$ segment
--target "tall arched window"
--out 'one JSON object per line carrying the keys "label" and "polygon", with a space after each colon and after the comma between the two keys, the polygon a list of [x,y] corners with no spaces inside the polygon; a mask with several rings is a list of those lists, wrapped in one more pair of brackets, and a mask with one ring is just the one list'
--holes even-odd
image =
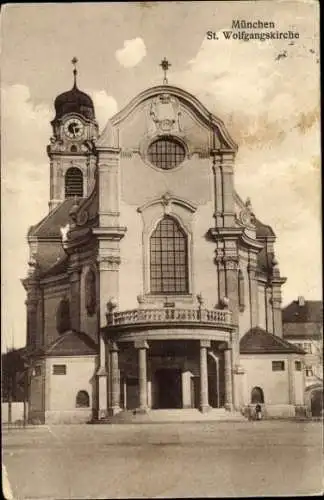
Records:
{"label": "tall arched window", "polygon": [[87,391],[82,390],[78,392],[76,398],[76,407],[89,407],[90,405],[90,400],[89,395]]}
{"label": "tall arched window", "polygon": [[81,197],[83,196],[83,176],[82,172],[79,168],[75,167],[71,167],[66,171],[65,178],[65,198],[68,198],[76,196]]}
{"label": "tall arched window", "polygon": [[177,222],[171,216],[165,216],[158,224],[151,236],[150,241],[150,290],[152,294],[181,294],[188,293],[189,289],[188,282],[188,263],[187,240],[186,235]]}

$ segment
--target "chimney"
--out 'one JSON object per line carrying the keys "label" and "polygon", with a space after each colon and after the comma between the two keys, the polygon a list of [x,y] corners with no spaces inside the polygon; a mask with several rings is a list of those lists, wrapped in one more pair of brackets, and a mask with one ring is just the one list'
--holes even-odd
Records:
{"label": "chimney", "polygon": [[298,303],[299,307],[301,307],[305,306],[305,300],[303,296],[299,296],[298,299]]}

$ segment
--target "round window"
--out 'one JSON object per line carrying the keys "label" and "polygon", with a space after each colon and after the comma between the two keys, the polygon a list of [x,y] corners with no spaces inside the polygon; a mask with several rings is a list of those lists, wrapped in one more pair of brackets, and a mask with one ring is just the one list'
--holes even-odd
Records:
{"label": "round window", "polygon": [[163,138],[155,141],[151,143],[148,149],[148,158],[151,163],[157,167],[164,170],[169,170],[174,168],[183,162],[185,158],[185,149],[181,143],[172,138]]}

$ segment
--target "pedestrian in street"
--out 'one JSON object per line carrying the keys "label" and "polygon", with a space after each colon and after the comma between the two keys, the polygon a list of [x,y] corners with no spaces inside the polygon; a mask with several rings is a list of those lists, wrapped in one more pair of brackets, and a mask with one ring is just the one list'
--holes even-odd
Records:
{"label": "pedestrian in street", "polygon": [[261,420],[262,418],[262,409],[260,404],[257,404],[255,408],[255,412],[256,420]]}

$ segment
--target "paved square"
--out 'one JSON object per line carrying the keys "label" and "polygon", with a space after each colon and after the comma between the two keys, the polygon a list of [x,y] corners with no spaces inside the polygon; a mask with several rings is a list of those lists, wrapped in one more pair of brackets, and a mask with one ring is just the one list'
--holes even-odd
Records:
{"label": "paved square", "polygon": [[96,425],[47,426],[24,429],[4,430],[3,435],[3,457],[14,498],[25,499],[80,499],[140,497],[219,497],[224,496],[297,495],[321,493],[323,468],[322,447],[322,424],[318,422],[304,422],[263,421],[259,422],[224,422],[173,424]]}

